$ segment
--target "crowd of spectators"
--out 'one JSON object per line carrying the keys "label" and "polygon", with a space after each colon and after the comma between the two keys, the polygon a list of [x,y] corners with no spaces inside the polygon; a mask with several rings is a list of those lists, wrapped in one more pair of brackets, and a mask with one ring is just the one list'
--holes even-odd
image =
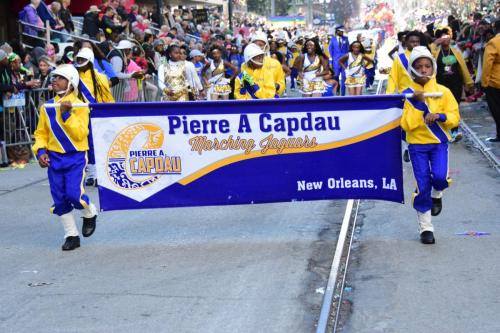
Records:
{"label": "crowd of spectators", "polygon": [[[72,0],[57,0],[48,5],[38,0],[31,0],[19,14],[20,20],[25,21],[23,41],[0,45],[0,89],[3,99],[25,89],[50,89],[50,71],[60,63],[72,63],[77,52],[84,46],[93,49],[95,69],[107,76],[112,87],[119,86],[121,81],[146,79],[146,89],[161,98],[164,78],[159,71],[170,58],[173,49],[179,49],[180,59],[191,63],[200,81],[189,82],[191,90],[190,99],[210,98],[210,78],[203,69],[210,66],[214,49],[218,49],[225,68],[224,78],[234,80],[236,72],[242,68],[244,50],[257,32],[265,32],[273,55],[283,66],[284,72],[293,77],[293,61],[297,53],[305,53],[303,46],[305,36],[316,34],[316,38],[328,58],[328,46],[331,30],[323,28],[307,29],[300,27],[272,29],[264,18],[247,13],[233,13],[231,28],[228,18],[223,15],[218,7],[201,10],[196,9],[165,7],[161,8],[133,5],[127,10],[123,0],[103,0],[100,6],[91,6],[83,16],[82,23],[76,23],[69,9]],[[467,101],[475,101],[483,95],[480,86],[484,49],[489,40],[495,36],[494,26],[499,2],[493,11],[477,12],[466,18],[459,19],[451,15],[444,20],[452,35],[453,46],[461,50],[469,71],[476,85],[476,90],[468,92]],[[422,31],[429,45],[440,39],[435,36],[436,30],[442,29],[443,20],[428,22],[429,17],[425,17],[426,28]],[[44,42],[45,32],[42,27],[47,20],[51,28],[51,43]],[[340,73],[332,73],[327,79],[336,84],[332,78]],[[288,80],[287,88],[294,87],[293,80]],[[233,90],[235,82],[228,82]],[[231,91],[229,98],[235,96]],[[114,96],[119,101],[121,96]]]}

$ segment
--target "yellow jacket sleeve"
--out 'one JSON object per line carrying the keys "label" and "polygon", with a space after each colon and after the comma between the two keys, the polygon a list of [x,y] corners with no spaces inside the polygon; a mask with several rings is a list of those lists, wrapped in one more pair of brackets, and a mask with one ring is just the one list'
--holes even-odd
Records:
{"label": "yellow jacket sleeve", "polygon": [[38,157],[38,151],[41,149],[47,149],[48,145],[49,136],[49,132],[48,119],[43,105],[42,105],[39,112],[40,116],[37,126],[37,128],[34,133],[35,142],[32,148],[33,153]]}
{"label": "yellow jacket sleeve", "polygon": [[75,107],[71,110],[70,115],[63,123],[63,127],[70,137],[76,141],[81,141],[86,138],[89,134],[89,109],[86,107]]}
{"label": "yellow jacket sleeve", "polygon": [[240,94],[241,89],[242,87],[241,80],[237,77],[235,80],[235,86],[234,93],[235,99],[241,100],[245,100],[250,99],[250,95],[249,97],[248,94]]}
{"label": "yellow jacket sleeve", "polygon": [[391,70],[389,74],[386,91],[386,94],[395,94],[398,92],[397,89],[397,84],[399,77],[399,59],[400,58],[396,57],[393,62],[393,64]]}
{"label": "yellow jacket sleeve", "polygon": [[446,121],[441,123],[448,129],[456,128],[459,124],[460,117],[459,112],[459,106],[450,90],[446,87],[443,91],[443,95],[441,103],[441,113],[446,114]]}
{"label": "yellow jacket sleeve", "polygon": [[423,112],[419,110],[412,106],[410,102],[407,99],[404,104],[403,114],[401,120],[401,126],[405,132],[409,132],[423,125],[424,125],[424,121]]}
{"label": "yellow jacket sleeve", "polygon": [[457,59],[460,68],[461,74],[464,84],[468,87],[474,86],[474,82],[471,77],[462,54],[459,49],[452,48],[452,51]]}
{"label": "yellow jacket sleeve", "polygon": [[100,73],[96,73],[97,76],[98,74],[99,83],[100,81],[101,95],[102,95],[100,100],[103,102],[108,103],[112,103],[116,101],[112,95],[108,80],[104,75]]}
{"label": "yellow jacket sleeve", "polygon": [[483,62],[481,86],[486,88],[486,87],[490,86],[490,81],[492,73],[492,68],[496,57],[498,57],[498,51],[495,47],[492,40],[486,45],[483,58]]}
{"label": "yellow jacket sleeve", "polygon": [[286,87],[285,78],[285,74],[281,65],[281,64],[275,68],[275,81],[279,86],[276,92],[280,97],[284,92]]}

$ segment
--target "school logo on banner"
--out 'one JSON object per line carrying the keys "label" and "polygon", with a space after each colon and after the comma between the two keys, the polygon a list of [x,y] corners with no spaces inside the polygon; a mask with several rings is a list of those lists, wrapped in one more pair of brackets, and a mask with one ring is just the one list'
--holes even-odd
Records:
{"label": "school logo on banner", "polygon": [[181,158],[178,156],[168,156],[162,148],[165,138],[163,129],[155,124],[143,123],[137,123],[126,127],[118,133],[116,137],[111,144],[107,156],[108,177],[115,186],[121,189],[138,190],[151,185],[163,175],[168,174],[182,174]]}

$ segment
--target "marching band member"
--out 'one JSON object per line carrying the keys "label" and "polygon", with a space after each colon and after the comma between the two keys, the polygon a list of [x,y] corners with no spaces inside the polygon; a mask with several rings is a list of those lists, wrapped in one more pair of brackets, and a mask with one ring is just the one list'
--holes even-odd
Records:
{"label": "marching band member", "polygon": [[417,31],[411,31],[405,35],[405,44],[406,48],[404,53],[399,53],[395,58],[389,74],[386,91],[386,94],[393,94],[400,93],[410,86],[412,82],[409,72],[409,57],[414,47],[420,46],[421,42],[421,33]]}
{"label": "marching band member", "polygon": [[[409,70],[409,57],[413,48],[419,46],[421,42],[421,33],[417,31],[411,31],[406,33],[404,38],[405,44],[405,49],[404,53],[399,53],[394,59],[388,79],[386,91],[386,94],[393,94],[400,93],[406,89],[411,85],[412,81]],[[405,133],[403,131],[402,134],[403,146],[405,146],[404,151],[403,158],[405,162],[410,162],[408,149],[406,149]]]}
{"label": "marching band member", "polygon": [[277,80],[275,73],[270,67],[269,62],[265,63],[265,53],[258,45],[251,43],[244,49],[244,57],[245,63],[242,67],[244,68],[235,81],[235,90],[234,94],[236,99],[256,99],[279,98],[280,91],[284,85],[284,80],[281,81]]}
{"label": "marching band member", "polygon": [[[74,65],[78,70],[80,81],[79,86],[82,93],[87,102],[92,103],[110,103],[115,102],[110,89],[107,77],[95,70],[93,65],[94,55],[92,49],[86,47],[81,49],[76,56],[76,60]],[[96,186],[97,184],[96,178],[95,159],[93,145],[92,133],[90,129],[89,134],[89,151],[88,158],[87,173],[85,185],[88,186]]]}
{"label": "marching band member", "polygon": [[[263,50],[264,54],[263,67],[272,72],[273,73],[274,81],[279,85],[277,90],[278,96],[281,96],[285,90],[285,74],[282,67],[281,63],[275,59],[271,58],[269,54],[269,46],[266,34],[262,32],[258,32],[253,35],[251,39],[251,43],[256,45]],[[241,72],[242,72],[248,69],[247,67],[248,61],[247,63],[245,59],[245,64],[242,65]]]}
{"label": "marching band member", "polygon": [[47,103],[60,103],[60,107],[48,107],[42,106],[40,110],[40,117],[35,134],[35,143],[32,149],[39,161],[39,165],[43,168],[48,167],[48,176],[52,197],[54,202],[51,211],[61,218],[65,234],[65,241],[62,247],[63,251],[72,250],[80,246],[80,240],[72,210],[76,208],[82,211],[83,218],[82,235],[87,238],[95,231],[97,214],[97,210],[85,193],[83,185],[87,160],[89,125],[89,107],[72,107],[72,103],[82,103],[82,99],[77,96],[79,81],[78,71],[71,65],[61,65],[52,72],[54,92],[58,95]]}
{"label": "marching band member", "polygon": [[[220,46],[214,45],[210,51],[211,59],[205,66],[202,71],[203,76],[208,72],[209,78],[205,79],[206,85],[210,87],[207,96],[212,100],[216,100],[220,99],[225,100],[229,99],[229,95],[231,91],[230,81],[234,79],[239,73],[239,69],[230,62],[223,59],[222,56],[224,51]],[[230,79],[225,78],[225,74],[226,68],[230,68],[232,72]]]}
{"label": "marching band member", "polygon": [[298,80],[302,81],[301,92],[303,97],[321,97],[326,90],[325,87],[324,77],[330,74],[329,70],[328,59],[324,54],[319,43],[318,39],[314,37],[314,38],[307,39],[304,47],[302,51],[303,54],[297,59],[298,76]]}
{"label": "marching band member", "polygon": [[358,41],[354,41],[350,46],[348,54],[341,57],[339,61],[343,69],[346,74],[346,79],[345,84],[348,89],[348,95],[361,95],[366,82],[366,76],[365,71],[366,63],[371,63],[374,61],[363,53],[365,53],[362,43]]}
{"label": "marching band member", "polygon": [[187,71],[185,63],[181,58],[180,46],[173,44],[167,49],[167,55],[168,61],[161,65],[158,70],[159,78],[159,86],[163,91],[167,100],[172,101],[188,101],[190,89],[189,82],[193,80],[187,79],[191,73]]}
{"label": "marching band member", "polygon": [[[414,97],[409,99],[405,102],[401,124],[402,128],[406,131],[406,135],[410,157],[417,186],[413,200],[413,205],[417,212],[421,242],[425,244],[431,244],[435,242],[431,217],[439,215],[442,209],[442,200],[443,190],[449,186],[448,169],[448,143],[451,138],[450,130],[458,125],[460,117],[457,103],[451,91],[444,86],[437,84],[436,79],[436,62],[429,50],[425,47],[419,46],[412,49],[408,65],[412,80],[409,87],[402,93],[413,93]],[[423,93],[440,92],[444,95],[440,98],[424,97]]]}

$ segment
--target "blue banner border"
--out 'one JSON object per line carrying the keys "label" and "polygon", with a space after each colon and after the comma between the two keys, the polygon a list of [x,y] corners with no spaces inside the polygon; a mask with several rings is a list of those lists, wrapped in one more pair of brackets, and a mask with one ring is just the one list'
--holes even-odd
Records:
{"label": "blue banner border", "polygon": [[[405,95],[375,95],[369,96],[324,97],[318,98],[298,98],[251,100],[203,101],[179,102],[154,102],[132,103],[90,103],[91,113],[91,118],[125,117],[144,116],[181,115],[226,114],[274,113],[310,112],[333,111],[337,112],[357,110],[377,110],[393,108],[402,108],[405,100]],[[358,102],[363,98],[363,103]],[[307,104],[307,110],[303,107]]]}

